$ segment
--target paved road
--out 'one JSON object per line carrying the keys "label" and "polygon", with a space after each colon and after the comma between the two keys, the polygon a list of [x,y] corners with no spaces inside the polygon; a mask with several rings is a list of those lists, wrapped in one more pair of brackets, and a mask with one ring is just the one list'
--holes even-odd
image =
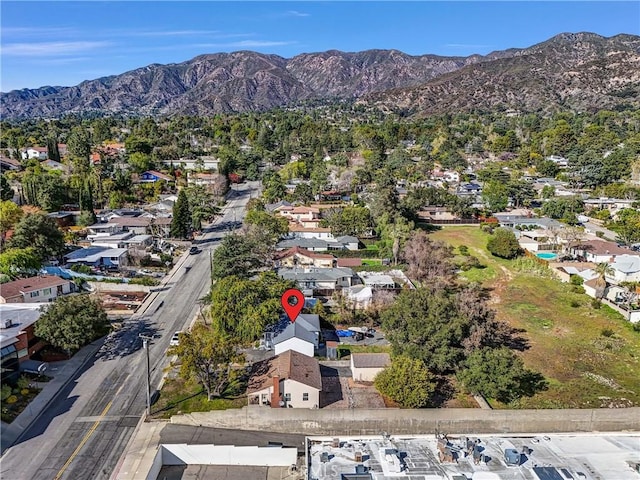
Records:
{"label": "paved road", "polygon": [[163,368],[167,362],[166,352],[173,332],[186,328],[198,311],[198,300],[208,293],[210,286],[210,252],[219,244],[219,240],[241,221],[251,194],[256,195],[258,182],[250,182],[236,187],[221,215],[197,242],[202,249],[201,253],[182,257],[165,287],[152,295],[145,305],[117,334],[107,338],[102,349],[67,386],[47,409],[3,456],[0,462],[0,477],[13,480],[108,479],[115,467],[145,409],[146,395],[146,357],[139,334],[160,336],[149,346],[152,390],[161,380]]}

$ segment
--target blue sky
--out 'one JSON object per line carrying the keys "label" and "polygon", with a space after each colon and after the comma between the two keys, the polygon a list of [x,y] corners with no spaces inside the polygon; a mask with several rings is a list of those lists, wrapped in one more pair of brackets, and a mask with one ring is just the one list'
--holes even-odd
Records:
{"label": "blue sky", "polygon": [[640,1],[499,2],[357,1],[287,1],[283,2],[211,1],[182,2],[170,1],[53,1],[43,2],[1,0],[0,8],[0,91],[51,85],[72,86],[84,80],[120,73],[153,63],[179,63],[204,53],[250,50],[275,54],[289,58],[301,53],[330,50],[357,51],[369,49],[396,49],[412,55],[430,54],[464,56],[476,53],[483,54],[512,47],[527,47],[562,32],[591,31],[607,37],[620,33],[640,34]]}

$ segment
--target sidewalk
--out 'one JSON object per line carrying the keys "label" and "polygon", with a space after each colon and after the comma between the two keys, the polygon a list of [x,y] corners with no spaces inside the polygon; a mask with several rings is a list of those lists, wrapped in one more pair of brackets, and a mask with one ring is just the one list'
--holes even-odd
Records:
{"label": "sidewalk", "polygon": [[[62,362],[51,362],[50,367],[53,377],[50,381],[45,383],[40,393],[36,396],[19,416],[10,424],[2,423],[0,434],[0,448],[2,454],[19,439],[22,434],[27,430],[40,415],[55,399],[58,394],[68,383],[72,381],[76,374],[86,363],[92,359],[99,349],[102,343],[102,338],[84,347],[70,359]],[[57,366],[58,370],[53,371]]]}

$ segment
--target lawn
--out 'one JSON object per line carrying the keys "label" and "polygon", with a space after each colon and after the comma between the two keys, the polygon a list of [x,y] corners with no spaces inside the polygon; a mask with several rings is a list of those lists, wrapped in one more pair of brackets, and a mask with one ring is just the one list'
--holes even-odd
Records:
{"label": "lawn", "polygon": [[341,359],[351,355],[351,353],[391,353],[391,345],[356,345],[342,344],[337,347],[338,358]]}
{"label": "lawn", "polygon": [[[573,291],[572,286],[555,279],[518,269],[518,262],[500,259],[491,256],[485,247],[488,235],[475,226],[447,227],[431,234],[432,239],[442,240],[456,247],[467,245],[470,254],[476,256],[485,267],[460,273],[462,277],[491,289],[491,303],[499,318],[524,331],[530,347],[521,354],[527,367],[543,373],[549,382],[549,389],[533,397],[520,400],[516,406],[523,408],[583,408],[640,405],[640,333],[633,330],[632,325],[608,307],[594,308],[590,296]],[[501,407],[496,401],[493,406]]]}
{"label": "lawn", "polygon": [[158,399],[151,409],[152,418],[169,418],[173,415],[216,410],[222,410],[234,408],[240,408],[247,404],[246,392],[246,382],[241,380],[234,382],[226,389],[221,398],[216,398],[209,401],[206,394],[201,385],[194,382],[188,382],[178,377],[174,379],[167,379],[162,388]]}

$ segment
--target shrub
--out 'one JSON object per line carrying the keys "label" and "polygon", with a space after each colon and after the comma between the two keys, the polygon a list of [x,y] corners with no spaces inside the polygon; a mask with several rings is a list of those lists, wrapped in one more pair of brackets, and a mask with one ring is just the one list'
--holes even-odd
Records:
{"label": "shrub", "polygon": [[19,389],[23,389],[28,388],[30,384],[30,379],[23,375],[21,375],[16,384]]}
{"label": "shrub", "polygon": [[603,238],[604,236],[604,232],[600,231],[596,231],[596,236],[599,238]]}
{"label": "shrub", "polygon": [[573,308],[581,307],[580,306],[580,302],[578,300],[572,299],[570,302],[570,306]]}
{"label": "shrub", "polygon": [[146,277],[137,277],[130,280],[129,284],[148,286],[154,286],[159,285],[160,281],[152,277],[144,276]]}
{"label": "shrub", "polygon": [[460,254],[464,256],[468,256],[469,254],[469,250],[467,246],[465,245],[460,245],[458,248]]}
{"label": "shrub", "polygon": [[487,245],[487,250],[493,255],[501,258],[512,259],[520,255],[522,251],[518,242],[513,232],[504,228],[497,228],[489,239]]}
{"label": "shrub", "polygon": [[90,266],[79,264],[75,264],[71,266],[71,270],[78,273],[87,274],[91,274],[92,270]]}
{"label": "shrub", "polygon": [[144,267],[151,266],[153,262],[151,256],[148,254],[146,255],[140,259],[140,266]]}
{"label": "shrub", "polygon": [[601,330],[601,335],[605,337],[612,337],[616,334],[615,333],[612,329],[608,328],[605,328]]}
{"label": "shrub", "polygon": [[15,395],[11,395],[7,398],[6,403],[9,404],[14,404],[18,401],[18,397]]}
{"label": "shrub", "polygon": [[584,280],[581,276],[577,275],[572,275],[570,278],[570,282],[572,285],[579,286],[583,285]]}
{"label": "shrub", "polygon": [[12,392],[11,388],[9,385],[3,384],[1,387],[0,400],[4,402],[11,394]]}
{"label": "shrub", "polygon": [[30,390],[27,388],[25,388],[20,391],[21,395],[25,396],[29,394]]}
{"label": "shrub", "polygon": [[591,302],[591,307],[595,309],[600,309],[602,304],[600,300],[593,298]]}

